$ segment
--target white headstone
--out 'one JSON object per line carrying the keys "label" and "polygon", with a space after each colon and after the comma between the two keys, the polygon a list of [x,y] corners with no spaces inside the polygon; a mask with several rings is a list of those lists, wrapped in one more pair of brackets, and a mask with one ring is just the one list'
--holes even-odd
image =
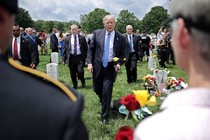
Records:
{"label": "white headstone", "polygon": [[55,63],[58,64],[59,60],[58,53],[56,52],[52,52],[51,55],[51,63]]}
{"label": "white headstone", "polygon": [[158,87],[158,91],[161,92],[163,92],[164,87],[165,89],[165,84],[164,83],[166,80],[168,76],[168,74],[166,70],[155,70],[154,69],[153,74],[156,79],[156,83]]}
{"label": "white headstone", "polygon": [[148,59],[148,69],[153,70],[154,70],[154,59],[151,55]]}
{"label": "white headstone", "polygon": [[58,78],[58,64],[54,63],[50,63],[46,65],[47,72],[47,76],[48,75],[52,77],[57,80]]}

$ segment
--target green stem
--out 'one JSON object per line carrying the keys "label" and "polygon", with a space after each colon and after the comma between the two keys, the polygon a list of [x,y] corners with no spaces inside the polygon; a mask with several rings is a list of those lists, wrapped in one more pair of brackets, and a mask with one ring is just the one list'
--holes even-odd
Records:
{"label": "green stem", "polygon": [[125,118],[125,120],[127,120],[129,115],[129,113],[128,113]]}
{"label": "green stem", "polygon": [[138,119],[135,113],[135,111],[131,111],[132,116],[137,123],[138,121]]}

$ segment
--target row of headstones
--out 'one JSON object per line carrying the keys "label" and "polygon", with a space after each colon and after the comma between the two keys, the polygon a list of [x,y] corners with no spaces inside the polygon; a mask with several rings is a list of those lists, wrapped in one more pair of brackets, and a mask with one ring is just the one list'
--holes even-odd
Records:
{"label": "row of headstones", "polygon": [[53,52],[52,54],[51,52],[51,63],[47,64],[46,67],[47,75],[51,76],[52,77],[57,80],[58,78],[58,69],[59,57],[57,52]]}

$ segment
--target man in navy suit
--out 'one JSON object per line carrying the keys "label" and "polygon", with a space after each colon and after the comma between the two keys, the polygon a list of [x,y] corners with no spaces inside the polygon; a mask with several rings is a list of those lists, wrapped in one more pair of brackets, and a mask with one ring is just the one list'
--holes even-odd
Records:
{"label": "man in navy suit", "polygon": [[136,34],[132,33],[133,31],[133,27],[131,25],[127,25],[126,28],[126,34],[124,34],[125,40],[125,56],[126,60],[125,67],[126,65],[127,82],[130,84],[135,83],[137,79],[137,58],[139,57],[138,55],[140,51],[139,49],[140,45],[139,47],[140,41],[140,36],[138,35],[134,35]]}
{"label": "man in navy suit", "polygon": [[[119,33],[114,30],[115,26],[115,17],[111,15],[107,15],[103,18],[103,22],[105,29],[100,29],[95,31],[92,38],[90,46],[88,50],[88,60],[87,58],[88,66],[88,71],[93,73],[93,85],[94,91],[98,96],[100,100],[100,102],[102,106],[101,119],[103,124],[107,124],[108,122],[109,111],[112,94],[115,70],[118,71],[123,63],[124,55],[124,48],[123,50],[124,42],[124,37]],[[114,62],[112,58],[117,57],[120,59],[116,62]]]}
{"label": "man in navy suit", "polygon": [[8,53],[9,57],[11,57],[15,60],[21,61],[22,65],[29,67],[34,68],[36,67],[36,57],[35,52],[31,44],[30,40],[25,39],[25,38],[20,35],[20,26],[18,24],[14,24],[13,27],[13,39],[12,39],[10,47]]}

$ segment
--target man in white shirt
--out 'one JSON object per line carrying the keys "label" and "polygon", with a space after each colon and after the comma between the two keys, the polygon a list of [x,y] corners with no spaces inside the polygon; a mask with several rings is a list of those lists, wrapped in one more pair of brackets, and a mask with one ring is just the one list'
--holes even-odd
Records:
{"label": "man in white shirt", "polygon": [[210,140],[210,134],[209,132],[210,128],[209,122],[210,114],[210,77],[209,73],[210,65],[210,30],[209,26],[210,22],[210,18],[208,14],[206,14],[210,12],[210,0],[191,0],[189,3],[189,0],[172,0],[172,6],[171,15],[173,20],[172,25],[172,48],[173,46],[176,62],[176,64],[188,74],[189,89],[177,92],[170,95],[164,102],[161,107],[161,112],[156,114],[140,123],[135,130],[134,135],[134,140],[155,140],[153,139],[162,140]]}

